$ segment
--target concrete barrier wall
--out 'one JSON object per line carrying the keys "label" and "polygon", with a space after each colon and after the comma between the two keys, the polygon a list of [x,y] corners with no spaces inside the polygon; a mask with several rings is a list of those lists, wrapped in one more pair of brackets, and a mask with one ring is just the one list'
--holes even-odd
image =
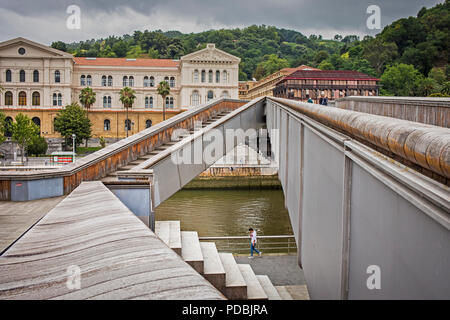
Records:
{"label": "concrete barrier wall", "polygon": [[[417,172],[341,133],[312,119],[301,112],[302,108],[293,108],[274,99],[267,99],[266,113],[269,132],[271,136],[272,150],[279,162],[279,177],[284,193],[287,207],[299,250],[299,265],[303,268],[311,299],[404,299],[408,298],[429,299],[435,298],[450,299],[450,195],[448,187]],[[371,289],[366,285],[371,274],[366,271],[378,267],[380,271],[381,289]]]}
{"label": "concrete barrier wall", "polygon": [[351,96],[336,100],[335,106],[339,108],[378,115],[386,116],[406,120],[444,127],[450,127],[450,98],[426,98],[404,97],[363,97]]}
{"label": "concrete barrier wall", "polygon": [[[106,176],[107,174],[149,152],[170,140],[173,131],[178,128],[193,128],[196,121],[205,121],[218,113],[225,111],[231,111],[243,105],[244,101],[228,99],[219,99],[200,106],[177,115],[167,120],[127,138],[121,140],[102,149],[60,169],[27,171],[0,171],[0,200],[11,200],[16,201],[16,197],[11,197],[12,193],[11,186],[11,181],[43,180],[53,178],[63,178],[63,183],[57,193],[60,194],[68,194],[84,181],[98,180]],[[39,195],[43,198],[55,196],[53,192],[46,194],[45,192]],[[43,190],[51,190],[47,188]]]}

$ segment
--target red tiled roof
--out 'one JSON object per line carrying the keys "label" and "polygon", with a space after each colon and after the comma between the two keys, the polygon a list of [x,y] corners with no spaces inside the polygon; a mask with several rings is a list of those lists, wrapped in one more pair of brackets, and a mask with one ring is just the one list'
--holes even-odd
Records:
{"label": "red tiled roof", "polygon": [[299,70],[283,78],[282,81],[287,80],[311,79],[318,80],[366,80],[379,81],[380,79],[373,77],[363,73],[357,71],[343,70]]}
{"label": "red tiled roof", "polygon": [[75,65],[92,66],[108,66],[131,67],[179,67],[179,61],[175,61],[170,59],[138,59],[116,58],[98,58],[74,57]]}

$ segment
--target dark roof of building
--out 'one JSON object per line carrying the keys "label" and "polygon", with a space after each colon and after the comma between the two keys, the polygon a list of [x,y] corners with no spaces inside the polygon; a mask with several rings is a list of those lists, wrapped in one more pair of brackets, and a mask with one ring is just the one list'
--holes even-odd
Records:
{"label": "dark roof of building", "polygon": [[380,79],[368,75],[357,71],[341,70],[298,70],[287,76],[283,78],[280,82],[287,80],[314,79],[312,80],[366,80],[379,81]]}

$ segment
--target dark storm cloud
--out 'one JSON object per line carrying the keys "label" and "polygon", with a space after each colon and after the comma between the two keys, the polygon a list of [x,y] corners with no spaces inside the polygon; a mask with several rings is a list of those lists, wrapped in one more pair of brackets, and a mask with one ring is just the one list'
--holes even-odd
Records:
{"label": "dark storm cloud", "polygon": [[[375,33],[366,28],[367,15],[366,10],[369,5],[378,5],[381,9],[381,21],[384,26],[399,18],[414,15],[424,6],[430,7],[444,0],[269,0],[228,0],[224,1],[212,0],[91,0],[64,0],[60,1],[48,0],[26,0],[12,1],[0,0],[0,40],[4,40],[17,36],[29,37],[38,41],[48,42],[57,39],[67,41],[80,40],[111,35],[119,35],[145,29],[178,30],[184,32],[196,32],[213,28],[241,27],[253,24],[262,24],[294,29],[307,34],[321,34],[328,38],[337,33],[346,34],[354,33],[361,35]],[[73,3],[81,8],[82,18],[82,29],[74,31],[65,29],[66,8]]]}

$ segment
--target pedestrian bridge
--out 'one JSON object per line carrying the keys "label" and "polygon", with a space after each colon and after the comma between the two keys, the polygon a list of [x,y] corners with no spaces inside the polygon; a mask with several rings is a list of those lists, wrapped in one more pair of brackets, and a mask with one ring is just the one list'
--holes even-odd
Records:
{"label": "pedestrian bridge", "polygon": [[450,299],[450,129],[417,122],[281,99],[264,97],[249,102],[221,99],[188,111],[101,150],[61,169],[42,171],[0,171],[0,196],[3,200],[22,201],[68,194],[83,181],[100,180],[134,213],[153,229],[154,224],[153,209],[241,142],[263,150],[268,137],[270,141],[268,148],[278,164],[278,172],[299,251],[298,260],[304,272],[311,299]]}

